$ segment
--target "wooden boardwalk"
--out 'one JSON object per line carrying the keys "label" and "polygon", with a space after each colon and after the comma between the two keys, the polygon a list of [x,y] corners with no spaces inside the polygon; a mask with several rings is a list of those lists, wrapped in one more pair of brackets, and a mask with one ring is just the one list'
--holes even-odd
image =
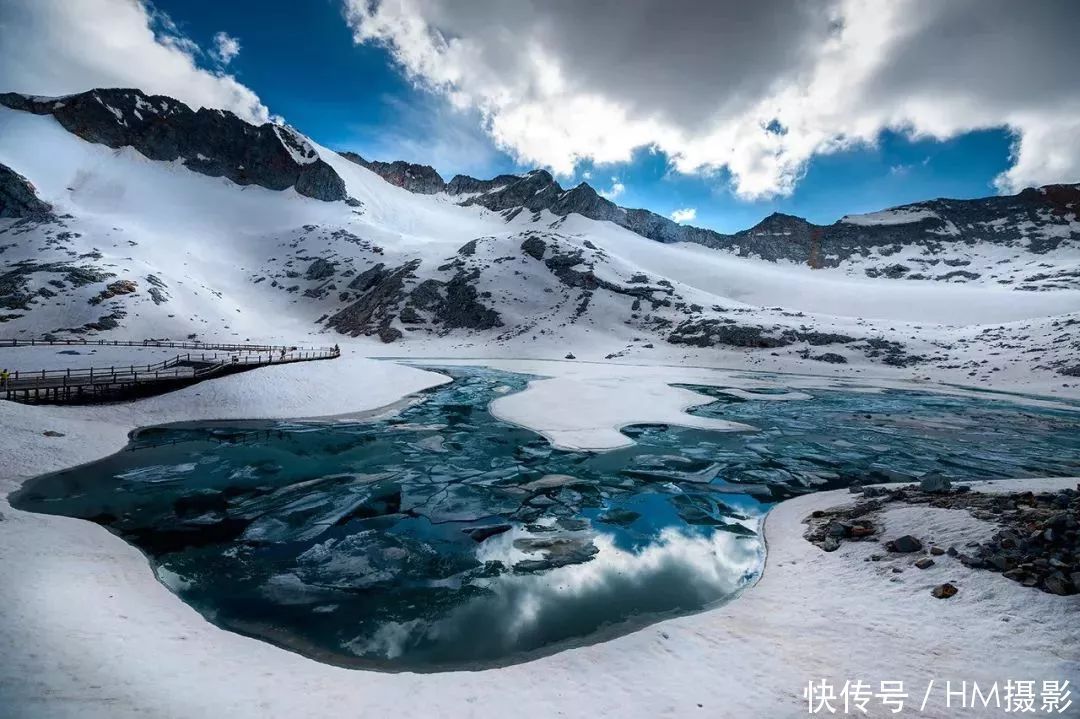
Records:
{"label": "wooden boardwalk", "polygon": [[105,366],[73,369],[12,370],[6,383],[0,389],[0,398],[23,403],[78,404],[120,400],[166,392],[207,379],[270,365],[332,359],[340,356],[339,347],[309,348],[286,346],[201,343],[161,340],[147,341],[11,340],[0,339],[0,347],[55,345],[64,346],[114,346],[182,348],[194,350],[157,363]]}

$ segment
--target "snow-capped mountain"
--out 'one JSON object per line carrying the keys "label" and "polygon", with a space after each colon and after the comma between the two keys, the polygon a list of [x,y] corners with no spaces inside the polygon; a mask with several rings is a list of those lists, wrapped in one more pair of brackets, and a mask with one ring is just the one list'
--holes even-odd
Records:
{"label": "snow-capped mountain", "polygon": [[[690,242],[748,257],[805,264],[813,268],[838,267],[867,276],[957,282],[990,281],[1024,290],[1080,288],[1080,265],[1076,261],[1080,247],[1080,185],[1057,185],[1028,189],[1016,195],[968,200],[937,199],[867,214],[846,216],[832,225],[817,225],[799,217],[776,212],[751,228],[729,235],[678,223],[648,210],[623,208],[601,196],[587,182],[567,191],[547,172],[539,169],[523,176],[503,175],[488,181],[457,175],[447,184],[432,167],[401,162],[370,162],[353,153],[342,154],[402,188],[425,194],[445,193],[464,205],[478,205],[503,213],[510,220],[523,210],[534,214],[547,211],[561,218],[575,213],[594,220],[612,222],[647,238],[669,243]],[[1003,257],[1021,262],[1002,262]]]}
{"label": "snow-capped mountain", "polygon": [[64,98],[0,97],[0,335],[13,336],[300,338],[320,333],[331,339],[370,338],[413,353],[648,358],[781,368],[845,365],[906,368],[909,374],[986,378],[1077,371],[1080,298],[1080,189],[1061,185],[981,200],[937,200],[840,220],[824,227],[779,214],[733,236],[677,224],[652,212],[618,207],[585,184],[565,191],[547,171],[483,180],[459,176],[446,183],[431,167],[370,161],[321,147],[290,127],[248,124],[228,112],[190,108],[174,100],[133,90],[96,90]]}

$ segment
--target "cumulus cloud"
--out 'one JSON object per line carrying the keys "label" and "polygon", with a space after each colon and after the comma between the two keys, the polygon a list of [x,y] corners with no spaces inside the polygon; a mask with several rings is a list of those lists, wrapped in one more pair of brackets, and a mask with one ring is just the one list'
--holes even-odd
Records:
{"label": "cumulus cloud", "polygon": [[229,35],[225,31],[220,31],[214,35],[214,47],[210,54],[222,65],[227,65],[240,53],[241,47],[238,39]]}
{"label": "cumulus cloud", "polygon": [[944,139],[975,129],[1005,127],[1014,134],[1013,164],[995,183],[1002,190],[1080,178],[1080,73],[1080,46],[1074,39],[1080,4],[1065,0],[1018,3],[1011,0],[826,0],[811,4],[796,0],[642,0],[629,5],[616,0],[531,2],[527,0],[343,0],[356,42],[383,45],[413,81],[444,94],[455,106],[476,108],[495,142],[522,163],[544,165],[565,176],[582,160],[604,163],[630,161],[633,150],[646,145],[664,151],[681,173],[728,172],[736,193],[747,200],[791,193],[812,157],[874,143],[884,129],[903,132],[912,137]]}
{"label": "cumulus cloud", "polygon": [[197,61],[202,52],[198,45],[183,35],[169,17],[138,0],[2,0],[3,9],[0,13],[0,90],[43,95],[60,95],[84,91],[96,87],[137,87],[145,91],[172,96],[194,107],[226,108],[253,122],[265,122],[270,114],[257,95],[230,75],[201,68]]}
{"label": "cumulus cloud", "polygon": [[598,194],[610,200],[613,200],[623,194],[625,190],[625,186],[616,176],[611,178],[612,183],[609,189],[603,190],[599,190]]}
{"label": "cumulus cloud", "polygon": [[692,221],[696,219],[696,208],[681,208],[673,211],[670,216],[672,220],[678,223],[683,223]]}

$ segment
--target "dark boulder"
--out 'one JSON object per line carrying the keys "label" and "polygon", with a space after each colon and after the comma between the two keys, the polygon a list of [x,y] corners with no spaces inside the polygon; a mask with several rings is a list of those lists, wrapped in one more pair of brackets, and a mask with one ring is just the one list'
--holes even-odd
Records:
{"label": "dark boulder", "polygon": [[896,539],[887,542],[886,548],[893,552],[902,553],[909,553],[921,551],[923,547],[922,542],[911,535],[904,535]]}

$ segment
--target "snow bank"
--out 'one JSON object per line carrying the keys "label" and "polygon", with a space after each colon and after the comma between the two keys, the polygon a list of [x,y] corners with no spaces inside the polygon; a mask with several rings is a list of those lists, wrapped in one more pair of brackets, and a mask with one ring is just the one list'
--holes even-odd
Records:
{"label": "snow bank", "polygon": [[[860,561],[876,545],[851,543],[828,555],[802,539],[801,519],[813,510],[851,501],[846,491],[805,496],[779,505],[766,519],[769,554],[764,578],[739,600],[707,612],[654,625],[627,636],[502,669],[425,675],[361,672],[332,667],[212,626],[155,580],[141,553],[99,527],[84,521],[16,512],[0,501],[0,572],[10,580],[0,584],[0,703],[12,717],[181,717],[432,716],[609,716],[632,717],[706,715],[792,717],[805,715],[801,691],[810,679],[903,680],[920,689],[928,679],[1002,681],[1008,678],[1058,679],[1078,676],[1075,600],[1026,589],[997,575],[943,562],[926,572],[881,576],[881,564]],[[35,472],[90,459],[115,448],[133,422],[236,416],[315,414],[368,407],[438,381],[438,377],[387,363],[345,360],[316,364],[339,391],[326,400],[312,396],[309,383],[292,378],[287,367],[260,370],[129,405],[81,411],[1,405],[3,426],[14,429],[3,449],[6,488]],[[975,521],[961,511],[954,517],[901,509],[885,515],[886,534],[932,534],[939,540]],[[928,587],[947,578],[961,588],[960,594],[945,602],[930,597]],[[284,389],[280,405],[251,395]],[[930,703],[923,717],[951,716],[939,703]],[[68,432],[67,438],[37,438],[49,427]],[[340,382],[356,371],[367,372],[367,383]],[[994,485],[1035,487],[1033,480]],[[1062,486],[1076,481],[1055,480],[1038,486]]]}
{"label": "snow bank", "polygon": [[[702,710],[715,714],[786,717],[804,715],[801,690],[810,679],[904,680],[922,687],[929,678],[987,682],[1026,677],[1048,679],[1075,677],[1080,668],[1068,649],[1079,644],[1075,598],[1057,597],[1026,589],[995,574],[942,563],[924,573],[880,574],[883,564],[860,561],[876,545],[851,543],[828,555],[802,539],[801,519],[815,509],[850,501],[851,494],[834,492],[802,497],[779,505],[765,520],[769,551],[764,579],[737,601],[704,613],[660,623],[616,639],[500,669],[427,675],[359,672],[332,667],[214,627],[158,583],[138,550],[85,521],[16,512],[0,500],[0,572],[11,581],[0,583],[0,704],[14,717],[236,716],[281,717],[356,715],[430,716],[433,711],[450,716],[684,716]],[[8,491],[33,474],[88,461],[120,447],[131,427],[158,422],[230,417],[296,417],[369,409],[445,380],[440,376],[394,364],[345,357],[331,362],[264,368],[130,404],[84,408],[27,407],[0,402],[0,419],[7,432],[0,459],[6,470],[0,488]],[[599,427],[601,439],[611,438],[614,426],[675,413],[698,395],[656,390],[657,381],[723,383],[746,391],[770,385],[762,378],[715,370],[504,361],[509,368],[560,377],[535,382],[521,397],[532,395],[530,423],[558,414],[590,413],[572,433]],[[952,533],[972,530],[970,515],[914,512],[902,508],[885,515],[886,536],[909,532],[943,541]],[[962,589],[947,603],[929,597],[929,585],[947,579]],[[784,378],[792,386],[829,386],[822,378]],[[1062,486],[1068,482],[1024,480],[1010,486]],[[643,387],[649,401],[615,399]],[[591,407],[614,401],[624,416]],[[949,716],[943,707],[931,704],[924,716]],[[48,428],[65,433],[65,437],[43,437]]]}

